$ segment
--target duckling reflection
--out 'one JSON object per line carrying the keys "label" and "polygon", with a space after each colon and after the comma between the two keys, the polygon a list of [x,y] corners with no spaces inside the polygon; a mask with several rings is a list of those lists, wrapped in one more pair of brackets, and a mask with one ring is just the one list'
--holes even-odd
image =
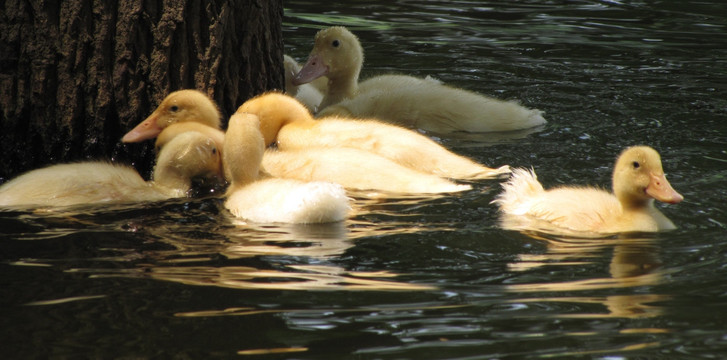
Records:
{"label": "duckling reflection", "polygon": [[228,242],[219,252],[226,257],[231,259],[265,255],[305,256],[318,259],[327,258],[343,254],[345,250],[355,245],[347,236],[347,231],[345,222],[325,224],[292,224],[287,226],[281,225],[272,226],[247,223],[238,219],[233,219],[233,228],[225,229],[224,234]]}
{"label": "duckling reflection", "polygon": [[[419,284],[396,281],[397,273],[386,271],[353,271],[328,263],[320,259],[312,261],[303,259],[289,261],[294,263],[285,265],[269,263],[263,258],[254,262],[255,266],[219,266],[220,256],[229,258],[252,257],[258,255],[271,255],[276,252],[275,245],[271,243],[266,249],[263,244],[257,248],[244,244],[226,245],[215,256],[198,252],[174,255],[171,251],[161,251],[155,254],[147,254],[146,259],[134,267],[123,269],[73,269],[68,272],[81,273],[90,273],[92,278],[111,277],[145,278],[197,286],[212,286],[239,289],[274,290],[332,290],[355,291],[409,291],[430,290],[434,287]],[[347,246],[345,242],[334,242],[330,245],[321,240],[321,252],[338,252],[341,247]],[[290,247],[281,247],[279,252],[282,256],[283,248],[290,252]],[[299,255],[310,259],[315,258]],[[267,265],[259,266],[260,262]],[[155,255],[161,257],[155,260]]]}
{"label": "duckling reflection", "polygon": [[258,269],[253,267],[235,266],[220,267],[194,266],[172,267],[154,267],[147,272],[147,276],[157,280],[172,281],[188,285],[211,286],[239,289],[290,290],[367,290],[380,291],[385,290],[394,291],[431,290],[430,286],[383,280],[396,277],[398,274],[383,271],[377,272],[362,272],[348,271],[338,266],[326,265],[289,265],[279,269]]}
{"label": "duckling reflection", "polygon": [[[146,276],[159,280],[178,282],[189,285],[214,286],[241,289],[312,290],[345,290],[406,291],[432,289],[428,286],[394,281],[399,274],[387,271],[367,272],[350,271],[338,266],[326,263],[325,259],[343,254],[345,250],[354,246],[353,241],[345,236],[345,226],[338,224],[324,224],[327,226],[291,226],[259,227],[249,224],[243,224],[225,230],[226,242],[219,245],[215,254],[209,254],[210,258],[221,255],[228,259],[250,258],[260,256],[284,256],[301,257],[303,264],[276,265],[273,269],[268,269],[245,266],[154,266],[140,273],[135,271],[132,275]],[[200,254],[196,253],[193,257],[200,260]],[[311,261],[317,265],[305,264]]]}
{"label": "duckling reflection", "polygon": [[[547,245],[547,251],[542,255],[520,254],[518,262],[509,264],[510,269],[516,271],[528,271],[547,266],[579,266],[594,263],[610,250],[612,254],[609,265],[609,277],[601,277],[570,281],[545,283],[518,284],[506,286],[508,291],[521,293],[591,291],[606,289],[628,288],[653,286],[661,283],[664,273],[661,267],[658,248],[654,243],[655,238],[631,238],[623,237],[604,239],[585,239],[558,237],[546,237],[532,233],[527,234],[533,238],[545,241]],[[557,316],[571,318],[591,318],[614,317],[637,318],[660,316],[665,309],[653,304],[668,299],[667,295],[642,293],[601,296],[532,298],[513,300],[517,302],[547,302],[594,303],[602,304],[608,311],[607,313],[590,313],[562,314]]]}
{"label": "duckling reflection", "polygon": [[[229,258],[240,258],[262,255],[305,256],[318,259],[324,259],[342,255],[355,245],[354,241],[359,238],[450,230],[450,224],[427,224],[418,226],[405,221],[397,221],[391,218],[401,218],[416,216],[418,208],[432,202],[440,201],[446,197],[428,197],[402,196],[398,198],[354,198],[353,210],[354,216],[345,222],[325,224],[256,224],[233,218],[229,220],[235,226],[221,231],[227,241],[227,245],[219,252]],[[389,218],[384,222],[378,220],[384,217]]]}
{"label": "duckling reflection", "polygon": [[[401,199],[360,199],[355,202],[360,209],[356,216],[343,222],[324,224],[269,224],[249,223],[231,216],[223,211],[219,199],[211,198],[167,205],[163,221],[145,222],[144,226],[138,227],[125,223],[136,231],[145,231],[145,238],[154,239],[154,244],[144,250],[134,249],[125,259],[126,269],[97,268],[78,268],[70,271],[89,274],[93,277],[131,277],[176,282],[189,285],[249,289],[328,290],[359,291],[413,291],[433,289],[429,286],[397,280],[398,273],[377,270],[369,272],[353,271],[339,266],[329,260],[343,255],[354,246],[357,239],[407,233],[445,230],[450,224],[415,226],[404,219],[423,212],[419,208],[435,201],[428,197],[421,198],[405,197]],[[410,214],[399,214],[400,209],[405,209]],[[210,208],[218,208],[217,214],[210,212]],[[369,209],[366,205],[375,205]]]}
{"label": "duckling reflection", "polygon": [[317,259],[324,259],[342,255],[348,249],[355,246],[355,239],[371,237],[453,230],[450,223],[423,222],[415,225],[410,221],[411,217],[424,214],[423,208],[449,201],[450,197],[404,196],[397,198],[370,198],[352,191],[354,216],[344,222],[325,224],[269,224],[249,223],[242,219],[236,218],[223,211],[218,199],[212,198],[171,202],[165,204],[164,221],[125,221],[122,226],[134,232],[141,231],[148,233],[160,246],[152,253],[144,253],[158,262],[174,263],[206,261],[223,256],[234,259],[258,256],[305,256]]}

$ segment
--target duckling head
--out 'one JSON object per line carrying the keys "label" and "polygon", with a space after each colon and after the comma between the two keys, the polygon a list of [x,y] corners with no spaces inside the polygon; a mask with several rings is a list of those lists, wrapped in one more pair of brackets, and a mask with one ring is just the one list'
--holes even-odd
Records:
{"label": "duckling head", "polygon": [[306,63],[298,73],[292,80],[293,85],[301,85],[312,81],[322,76],[327,76],[331,82],[341,79],[350,78],[357,82],[361,67],[363,63],[363,50],[357,37],[344,27],[337,26],[327,28],[320,31],[316,34],[314,46]]}
{"label": "duckling head", "polygon": [[153,178],[156,184],[185,191],[189,189],[192,178],[199,177],[215,178],[222,179],[222,155],[216,142],[207,135],[194,131],[187,131],[176,136],[161,149],[155,166]]}
{"label": "duckling head", "polygon": [[196,122],[182,122],[170,125],[162,130],[156,138],[155,145],[155,149],[158,155],[164,146],[179,135],[191,131],[198,132],[208,136],[214,140],[219,150],[222,149],[224,142],[224,132],[217,128],[209,126]]}
{"label": "duckling head", "polygon": [[158,136],[161,131],[170,125],[185,122],[196,122],[219,129],[220,127],[220,113],[212,100],[205,94],[197,90],[191,90],[189,89],[176,91],[171,93],[166,97],[152,114],[130,131],[122,138],[122,142],[126,143],[143,141]]}
{"label": "duckling head", "polygon": [[656,150],[647,146],[636,146],[625,149],[621,154],[616,163],[613,174],[613,191],[623,206],[630,207],[638,207],[651,203],[655,199],[667,203],[677,203],[683,200],[683,196],[673,189],[667,180],[662,167],[660,156]]}

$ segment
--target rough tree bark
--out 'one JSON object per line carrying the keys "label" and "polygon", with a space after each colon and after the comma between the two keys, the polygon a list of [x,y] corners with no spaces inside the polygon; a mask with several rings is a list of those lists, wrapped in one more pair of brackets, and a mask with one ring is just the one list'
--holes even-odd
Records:
{"label": "rough tree bark", "polygon": [[109,0],[57,1],[49,0],[6,0],[0,12],[0,182],[23,171],[54,163],[88,159],[105,159],[133,163],[145,174],[149,174],[154,159],[150,143],[125,145],[120,143],[121,136],[148,115],[170,91],[187,88],[195,88],[206,92],[218,103],[225,119],[245,100],[263,91],[283,88],[282,0],[169,0],[163,1]]}

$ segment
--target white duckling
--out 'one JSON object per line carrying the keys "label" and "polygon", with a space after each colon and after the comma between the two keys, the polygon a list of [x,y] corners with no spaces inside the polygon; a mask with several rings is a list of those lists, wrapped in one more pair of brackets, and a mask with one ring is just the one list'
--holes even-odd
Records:
{"label": "white duckling", "polygon": [[187,121],[195,121],[214,128],[220,129],[220,114],[217,108],[207,95],[197,90],[187,89],[170,93],[161,103],[152,114],[122,137],[122,142],[126,143],[137,142],[157,137],[162,131],[162,130],[170,125]]}
{"label": "white duckling", "polygon": [[529,229],[559,234],[586,233],[603,235],[625,232],[653,232],[675,228],[674,224],[654,206],[654,199],[671,204],[681,202],[684,198],[673,189],[664,174],[659,154],[652,148],[645,146],[634,146],[623,151],[616,162],[613,174],[613,193],[591,187],[560,187],[546,191],[538,181],[534,172],[523,169],[515,170],[511,179],[503,185],[504,191],[493,202],[499,206],[503,216],[503,227],[520,230]]}
{"label": "white duckling", "polygon": [[157,201],[177,197],[186,197],[191,187],[191,179],[198,176],[219,175],[221,159],[216,145],[213,140],[197,132],[187,132],[176,137],[163,148],[157,160],[152,181],[146,182],[132,167],[100,161],[93,161],[55,165],[25,173],[0,186],[0,206],[58,207],[83,204]]}
{"label": "white duckling", "polygon": [[225,137],[223,161],[232,176],[225,203],[225,207],[235,216],[254,222],[307,223],[322,223],[342,221],[346,218],[350,210],[350,200],[346,195],[344,188],[340,185],[328,182],[304,182],[290,179],[270,178],[260,178],[260,164],[262,160],[265,146],[260,130],[259,120],[253,114],[236,113],[231,117]]}
{"label": "white duckling", "polygon": [[388,122],[443,133],[458,131],[479,132],[507,131],[525,129],[546,124],[541,111],[523,107],[516,102],[499,100],[461,89],[448,86],[430,78],[422,79],[401,75],[382,75],[367,80],[359,84],[358,79],[363,63],[363,50],[357,37],[344,27],[331,27],[317,32],[314,46],[306,63],[293,80],[294,85],[304,84],[322,76],[328,76],[328,89],[320,105],[319,116],[337,115],[361,118],[376,118]]}
{"label": "white duckling", "polygon": [[321,77],[309,83],[297,85],[293,85],[293,78],[297,75],[301,68],[301,66],[291,57],[287,55],[284,55],[285,87],[286,94],[294,97],[307,107],[313,113],[317,112],[319,106],[323,98],[323,91],[327,91],[327,80],[325,77]]}
{"label": "white duckling", "polygon": [[[311,148],[292,151],[279,151],[272,149],[266,151],[263,157],[262,168],[265,173],[277,177],[295,179],[303,181],[328,181],[340,184],[348,189],[420,194],[447,193],[469,190],[472,186],[459,184],[437,176],[416,171],[371,152],[350,148],[343,149],[335,148]],[[155,143],[157,150],[179,134],[188,131],[195,131],[205,134],[215,141],[219,149],[223,149],[225,133],[216,126],[209,126],[219,121],[220,115],[214,102],[205,95],[196,91],[185,91],[171,93],[154,112],[158,114],[154,119],[154,123],[169,124],[159,134]],[[178,106],[177,111],[164,111],[169,105],[171,99],[176,99],[174,103]],[[225,178],[229,180],[231,176],[225,168]],[[180,97],[188,99],[180,101]]]}
{"label": "white duckling", "polygon": [[453,179],[482,179],[495,177],[509,172],[509,167],[505,166],[495,169],[484,166],[468,158],[455,154],[427,137],[408,129],[374,120],[354,119],[339,117],[328,117],[315,120],[305,107],[295,99],[283,94],[273,92],[261,95],[247,101],[238,108],[238,112],[252,113],[258,116],[266,145],[276,143],[280,150],[307,149],[318,147],[333,148],[351,147],[377,154],[409,168],[425,173]]}

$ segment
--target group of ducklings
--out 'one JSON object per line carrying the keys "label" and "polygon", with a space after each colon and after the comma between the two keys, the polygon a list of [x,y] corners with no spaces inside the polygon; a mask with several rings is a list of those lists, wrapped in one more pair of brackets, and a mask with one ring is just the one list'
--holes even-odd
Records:
{"label": "group of ducklings", "polygon": [[[212,100],[199,90],[179,90],[168,95],[151,115],[124,136],[122,142],[137,142],[155,138],[158,155],[152,181],[144,181],[133,168],[100,161],[56,165],[28,172],[0,186],[0,207],[21,206],[48,207],[110,202],[154,201],[188,195],[193,177],[217,176],[229,182],[224,205],[232,215],[254,222],[312,223],[341,221],[351,215],[351,201],[346,190],[371,190],[378,194],[403,193],[415,194],[454,193],[472,188],[456,180],[490,179],[511,173],[507,165],[492,169],[451,151],[411,127],[441,132],[463,131],[480,132],[522,129],[545,124],[541,111],[447,86],[432,78],[421,79],[400,75],[384,75],[357,83],[364,57],[358,39],[343,26],[320,30],[307,62],[301,67],[286,58],[287,94],[272,91],[245,101],[229,119],[226,133],[221,130],[220,112]],[[590,187],[561,187],[545,191],[532,170],[516,169],[493,203],[500,207],[503,228],[554,233],[604,235],[625,232],[651,232],[676,228],[654,205],[654,200],[676,204],[684,198],[667,182],[658,152],[647,146],[633,146],[623,151],[616,162],[612,179],[613,193]]]}

